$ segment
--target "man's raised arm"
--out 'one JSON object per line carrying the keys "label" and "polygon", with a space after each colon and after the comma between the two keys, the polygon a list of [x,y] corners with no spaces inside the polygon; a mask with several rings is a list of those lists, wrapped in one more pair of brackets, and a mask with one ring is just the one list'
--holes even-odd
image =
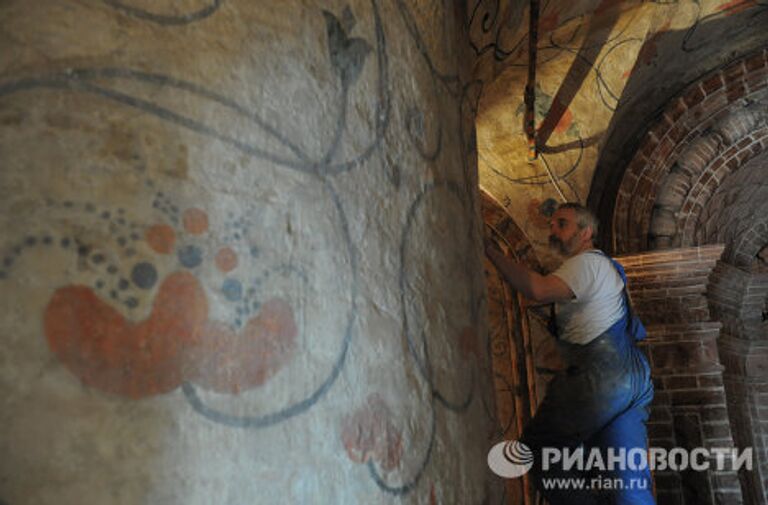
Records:
{"label": "man's raised arm", "polygon": [[532,270],[520,263],[511,260],[499,250],[495,244],[486,243],[486,254],[510,285],[529,299],[542,303],[562,302],[572,299],[575,295],[567,284],[557,276],[551,274],[544,276]]}

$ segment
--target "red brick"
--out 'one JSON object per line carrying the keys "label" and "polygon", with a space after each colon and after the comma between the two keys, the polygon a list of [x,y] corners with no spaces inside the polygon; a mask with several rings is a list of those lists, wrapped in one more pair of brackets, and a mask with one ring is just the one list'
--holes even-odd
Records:
{"label": "red brick", "polygon": [[663,381],[665,385],[665,389],[671,390],[680,389],[694,389],[698,387],[697,380],[696,376],[670,376],[668,377],[664,377]]}
{"label": "red brick", "polygon": [[750,150],[746,150],[741,152],[736,156],[740,166],[744,164],[747,160],[751,158],[751,154]]}
{"label": "red brick", "polygon": [[646,137],[646,140],[640,150],[641,153],[648,158],[650,158],[655,150],[659,143],[655,136],[650,135]]}
{"label": "red brick", "polygon": [[702,423],[703,433],[705,438],[709,439],[718,438],[727,438],[731,436],[730,424],[726,423]]}
{"label": "red brick", "polygon": [[743,83],[739,83],[734,85],[727,88],[726,95],[729,102],[732,102],[740,98],[744,97],[746,93],[746,89]]}
{"label": "red brick", "polygon": [[683,100],[685,104],[689,109],[693,107],[702,102],[705,97],[705,93],[704,92],[699,85],[697,85],[683,96]]}
{"label": "red brick", "polygon": [[654,439],[667,439],[674,438],[674,430],[671,423],[655,423],[653,424],[649,423],[647,427],[648,433],[648,437]]}
{"label": "red brick", "polygon": [[765,67],[766,63],[765,59],[763,55],[762,50],[761,52],[750,57],[745,60],[744,62],[747,72],[751,72],[758,69]]}
{"label": "red brick", "polygon": [[710,77],[703,81],[701,85],[704,92],[708,95],[721,88],[724,86],[724,82],[719,72],[714,75]]}
{"label": "red brick", "polygon": [[[717,472],[712,475],[713,479],[713,483],[714,487],[718,490],[729,489],[733,489],[740,490],[740,484],[738,476],[735,472],[731,473]],[[726,503],[725,501],[720,503]]]}
{"label": "red brick", "polygon": [[701,409],[702,420],[706,422],[721,421],[729,421],[728,413],[726,408],[721,406],[714,406],[712,407],[708,406]]}
{"label": "red brick", "polygon": [[718,374],[719,375],[705,375],[699,376],[698,380],[700,387],[720,387],[723,385],[723,381],[722,376]]}
{"label": "red brick", "polygon": [[764,88],[768,83],[768,72],[764,71],[760,71],[753,74],[747,76],[744,81],[747,86],[751,92]]}
{"label": "red brick", "polygon": [[744,67],[741,61],[734,64],[726,68],[723,72],[726,85],[729,85],[741,80],[741,78],[744,74]]}
{"label": "red brick", "polygon": [[674,105],[668,108],[666,113],[669,118],[672,122],[676,122],[688,109],[682,98],[681,100],[679,97],[674,103]]}
{"label": "red brick", "polygon": [[666,116],[663,115],[658,123],[650,130],[649,129],[649,134],[657,138],[655,139],[661,140],[665,136],[667,132],[673,125]]}
{"label": "red brick", "polygon": [[675,146],[675,145],[669,137],[665,137],[658,147],[656,153],[656,159],[660,161],[664,161],[671,153]]}
{"label": "red brick", "polygon": [[737,143],[736,147],[740,150],[742,150],[753,142],[752,138],[748,136],[743,139]]}
{"label": "red brick", "polygon": [[687,130],[684,125],[680,124],[676,124],[668,133],[669,138],[676,144],[678,144],[678,149],[680,149],[679,145],[681,141],[687,135]]}
{"label": "red brick", "polygon": [[721,157],[725,159],[729,159],[733,157],[738,151],[738,148],[733,145],[723,153],[722,152]]}

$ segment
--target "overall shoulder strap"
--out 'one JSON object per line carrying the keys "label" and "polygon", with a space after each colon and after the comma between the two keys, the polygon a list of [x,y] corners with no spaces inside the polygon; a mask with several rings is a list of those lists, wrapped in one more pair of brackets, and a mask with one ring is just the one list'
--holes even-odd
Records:
{"label": "overall shoulder strap", "polygon": [[618,261],[611,257],[601,250],[595,249],[593,250],[587,251],[594,254],[598,254],[608,259],[614,267],[617,272],[621,278],[624,285],[624,289],[627,290],[627,280],[626,273],[622,265]]}
{"label": "overall shoulder strap", "polygon": [[618,261],[611,257],[601,250],[596,249],[588,252],[601,255],[609,260],[619,275],[623,283],[623,295],[629,318],[632,317],[634,313],[632,308],[631,299],[628,290],[628,282],[626,273],[623,267]]}
{"label": "overall shoulder strap", "polygon": [[628,289],[628,283],[625,270],[620,263],[600,250],[594,250],[590,252],[598,253],[609,259],[621,278],[624,286],[623,291],[623,297],[626,310],[626,316],[627,332],[637,341],[642,340],[646,337],[647,332],[644,326],[640,320],[635,314],[632,306],[631,299]]}

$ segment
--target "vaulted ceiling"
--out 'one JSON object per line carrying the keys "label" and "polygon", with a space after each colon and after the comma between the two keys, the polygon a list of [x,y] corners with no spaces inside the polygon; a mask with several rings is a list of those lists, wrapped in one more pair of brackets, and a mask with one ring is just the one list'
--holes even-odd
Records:
{"label": "vaulted ceiling", "polygon": [[[686,93],[695,95],[706,77],[743,63],[768,45],[768,2],[753,0],[662,0],[652,1],[582,0],[571,2],[545,1],[541,2],[538,42],[536,100],[539,158],[530,163],[523,127],[523,94],[527,76],[528,0],[480,0],[471,7],[470,36],[475,56],[475,74],[480,85],[477,127],[480,186],[498,201],[524,230],[543,262],[552,261],[546,249],[548,217],[560,200],[580,201],[599,211],[603,223],[605,246],[611,249],[616,239],[613,229],[616,199],[629,163],[637,157],[638,147],[647,146],[647,132],[665,119],[664,113]],[[725,107],[732,113],[751,103],[747,69],[735,77],[745,89],[740,95],[733,91],[727,75],[722,77],[722,95],[729,93],[727,102],[693,119],[705,123]],[[637,250],[664,243],[648,241],[649,227]],[[655,196],[664,180],[660,179],[649,189]],[[653,202],[642,218],[652,222]],[[708,229],[704,234],[716,238],[718,233]]]}

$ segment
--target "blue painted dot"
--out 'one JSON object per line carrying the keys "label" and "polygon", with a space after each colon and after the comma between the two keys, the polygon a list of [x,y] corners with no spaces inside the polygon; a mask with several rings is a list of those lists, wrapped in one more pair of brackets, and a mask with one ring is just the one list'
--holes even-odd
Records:
{"label": "blue painted dot", "polygon": [[252,246],[250,249],[250,253],[253,258],[258,257],[258,256],[260,252],[259,248],[256,246]]}
{"label": "blue painted dot", "polygon": [[547,198],[540,206],[539,209],[540,213],[546,217],[551,217],[557,209],[558,205],[557,201],[551,198]]}
{"label": "blue painted dot", "polygon": [[149,289],[156,283],[158,276],[157,271],[153,265],[147,262],[142,262],[136,264],[133,268],[131,274],[131,279],[136,286],[142,289]]}
{"label": "blue painted dot", "polygon": [[180,262],[184,267],[189,268],[193,268],[201,264],[203,258],[202,251],[197,247],[193,245],[189,245],[181,248],[178,252],[178,258]]}
{"label": "blue painted dot", "polygon": [[233,279],[226,279],[223,284],[222,288],[222,292],[227,300],[232,301],[239,301],[242,297],[242,285],[239,280]]}

